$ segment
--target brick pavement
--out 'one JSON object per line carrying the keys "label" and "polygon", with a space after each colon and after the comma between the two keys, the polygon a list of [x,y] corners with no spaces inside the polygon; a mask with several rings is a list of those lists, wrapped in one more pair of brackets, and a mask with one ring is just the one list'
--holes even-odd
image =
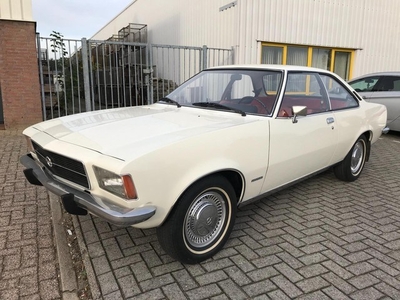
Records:
{"label": "brick pavement", "polygon": [[[224,249],[213,258],[198,265],[183,265],[173,260],[163,252],[158,243],[154,230],[141,230],[130,228],[116,228],[97,218],[91,216],[74,218],[75,224],[94,298],[115,299],[303,299],[400,299],[400,190],[398,179],[400,168],[400,134],[385,136],[373,146],[371,159],[359,180],[353,183],[338,182],[330,170],[324,173],[239,210],[237,221],[231,237]],[[61,299],[59,266],[54,238],[49,201],[45,189],[32,186],[25,181],[18,159],[27,149],[20,130],[7,130],[0,133],[0,299]]]}
{"label": "brick pavement", "polygon": [[143,230],[128,228],[116,228],[97,218],[89,216],[75,218],[76,230],[81,244],[94,298],[115,299],[328,299],[400,299],[400,188],[399,184],[400,162],[400,135],[389,134],[383,137],[373,146],[371,157],[359,180],[353,183],[347,183],[336,180],[331,170],[239,210],[234,230],[224,249],[213,258],[198,265],[183,265],[167,256],[160,247],[153,229]]}
{"label": "brick pavement", "polygon": [[58,261],[54,238],[48,194],[45,189],[36,187],[28,184],[22,172],[23,168],[19,162],[19,157],[27,152],[26,142],[21,133],[21,129],[10,129],[8,130],[0,130],[0,299],[61,299],[59,280]]}

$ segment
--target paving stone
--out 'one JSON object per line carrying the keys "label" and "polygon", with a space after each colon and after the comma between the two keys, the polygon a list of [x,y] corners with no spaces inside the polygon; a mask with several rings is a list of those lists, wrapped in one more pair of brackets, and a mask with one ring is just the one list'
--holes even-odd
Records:
{"label": "paving stone", "polygon": [[364,251],[359,251],[361,252],[352,253],[344,256],[346,259],[353,263],[356,263],[371,259],[373,257]]}
{"label": "paving stone", "polygon": [[350,295],[351,299],[360,300],[364,300],[366,299],[371,300],[380,299],[385,295],[373,287],[371,287],[366,289],[360,290]]}
{"label": "paving stone", "polygon": [[322,263],[323,266],[330,270],[337,275],[345,280],[350,278],[354,275],[351,273],[343,268],[335,262],[331,261],[326,261]]}
{"label": "paving stone", "polygon": [[100,275],[98,275],[97,278],[98,279],[102,294],[105,295],[106,295],[119,290],[119,288],[115,278],[112,272],[110,272]]}
{"label": "paving stone", "polygon": [[329,298],[330,299],[334,299],[348,300],[352,299],[350,298],[345,294],[338,289],[332,286],[328,286],[330,287],[325,288],[322,290]]}
{"label": "paving stone", "polygon": [[232,266],[224,269],[225,272],[229,277],[232,280],[238,285],[241,286],[249,284],[251,281],[251,279],[243,272],[238,268],[236,266]]}
{"label": "paving stone", "polygon": [[309,278],[296,283],[297,288],[298,287],[307,294],[317,291],[329,286],[330,284],[325,280],[321,277],[317,276],[318,277]]}
{"label": "paving stone", "polygon": [[121,293],[122,294],[124,298],[128,298],[132,297],[141,293],[141,291],[133,275],[129,275],[124,277],[118,278],[118,282],[120,287]]}
{"label": "paving stone", "polygon": [[346,267],[346,270],[350,272],[355,275],[359,275],[367,273],[372,271],[376,269],[377,268],[368,262],[360,262]]}
{"label": "paving stone", "polygon": [[218,283],[219,286],[229,299],[238,299],[236,300],[244,299],[248,299],[248,297],[235,282],[229,279],[224,280],[219,282]]}
{"label": "paving stone", "polygon": [[298,287],[288,280],[282,275],[278,275],[278,276],[271,278],[271,281],[278,287],[286,294],[291,298],[294,298],[299,296],[302,295],[302,292]]}
{"label": "paving stone", "polygon": [[334,273],[333,272],[329,272],[331,273],[323,274],[322,277],[332,285],[345,294],[348,295],[352,293],[356,290],[356,288],[345,280],[340,277]]}
{"label": "paving stone", "polygon": [[108,258],[104,255],[102,256],[93,258],[92,262],[93,264],[94,270],[97,276],[107,273],[111,271],[111,268],[109,264]]}
{"label": "paving stone", "polygon": [[314,265],[309,265],[301,268],[297,270],[299,274],[301,274],[304,278],[308,278],[321,275],[327,273],[328,271],[327,267],[326,269],[322,264],[312,264]]}
{"label": "paving stone", "polygon": [[330,298],[325,294],[321,291],[314,291],[316,292],[309,293],[301,296],[296,299],[307,300],[328,300],[332,299]]}
{"label": "paving stone", "polygon": [[277,256],[284,262],[290,266],[294,269],[297,269],[302,267],[305,265],[301,262],[301,258],[299,259],[298,259],[294,257],[289,253],[285,252],[281,252],[283,253],[278,253]]}
{"label": "paving stone", "polygon": [[371,274],[383,282],[384,282],[390,285],[395,288],[398,288],[400,285],[400,280],[397,278],[389,275],[381,270],[377,270],[371,273]]}
{"label": "paving stone", "polygon": [[185,300],[187,299],[185,295],[180,288],[176,283],[173,283],[162,288],[162,290],[168,299]]}
{"label": "paving stone", "polygon": [[48,194],[43,187],[33,186],[27,182],[23,173],[24,168],[19,162],[19,157],[28,152],[25,138],[21,133],[23,129],[0,130],[0,299],[60,299],[58,264],[58,259],[55,254],[55,249],[49,199]]}
{"label": "paving stone", "polygon": [[[292,299],[288,297],[283,291],[279,290],[275,290],[273,291],[272,291],[267,294],[269,296],[264,295],[265,298],[263,299],[281,300],[288,300]],[[255,298],[253,299],[257,299],[259,298]],[[261,299],[260,297],[259,299]]]}
{"label": "paving stone", "polygon": [[200,286],[208,285],[208,284],[217,282],[223,280],[225,280],[227,277],[226,273],[221,270],[216,271],[210,272],[209,272],[204,275],[198,276],[196,277],[196,281],[198,282]]}
{"label": "paving stone", "polygon": [[222,291],[216,284],[212,284],[210,285],[204,286],[188,291],[187,294],[189,299],[197,300],[206,299],[222,293]]}
{"label": "paving stone", "polygon": [[148,299],[154,300],[165,299],[165,295],[163,293],[161,289],[157,289],[142,293],[140,295],[136,295],[132,298],[130,299],[139,300],[150,300]]}
{"label": "paving stone", "polygon": [[190,290],[198,287],[199,286],[197,282],[193,279],[187,271],[188,270],[179,270],[181,271],[176,271],[172,273],[172,274],[174,278],[184,292],[185,291]]}
{"label": "paving stone", "polygon": [[296,282],[304,279],[302,275],[285,263],[282,263],[274,265],[274,268],[281,274],[282,274],[292,282],[294,283]]}
{"label": "paving stone", "polygon": [[169,274],[164,274],[166,275],[157,276],[145,281],[139,282],[139,285],[143,291],[147,291],[162,287],[162,286],[173,283],[174,282],[174,278]]}
{"label": "paving stone", "polygon": [[259,295],[265,294],[272,290],[276,289],[276,285],[269,280],[267,278],[266,280],[250,284],[242,287],[242,288],[247,295],[251,298],[252,298]]}
{"label": "paving stone", "polygon": [[379,283],[379,279],[378,279],[370,274],[365,274],[363,275],[357,276],[350,279],[349,278],[349,283],[350,283],[358,289],[364,289],[368,287],[372,286],[378,283]]}
{"label": "paving stone", "polygon": [[330,259],[330,261],[335,263],[341,266],[341,267],[345,267],[351,264],[351,263],[342,256],[333,251],[329,250],[327,250],[322,252],[323,255]]}
{"label": "paving stone", "polygon": [[299,258],[299,261],[304,265],[311,265],[316,263],[320,263],[329,259],[321,253],[314,253],[316,254],[305,255]]}

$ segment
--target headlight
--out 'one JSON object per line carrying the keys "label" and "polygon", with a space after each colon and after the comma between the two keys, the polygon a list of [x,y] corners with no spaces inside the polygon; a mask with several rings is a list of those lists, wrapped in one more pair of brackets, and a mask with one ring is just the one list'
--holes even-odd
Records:
{"label": "headlight", "polygon": [[135,186],[130,175],[119,175],[99,167],[93,166],[94,171],[99,185],[101,188],[113,194],[126,199],[137,199],[137,195]]}

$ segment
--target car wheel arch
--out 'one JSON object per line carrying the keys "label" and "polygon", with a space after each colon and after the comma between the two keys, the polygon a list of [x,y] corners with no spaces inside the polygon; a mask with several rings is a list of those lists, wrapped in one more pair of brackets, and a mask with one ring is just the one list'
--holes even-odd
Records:
{"label": "car wheel arch", "polygon": [[221,170],[215,171],[211,173],[206,174],[198,178],[186,187],[180,194],[176,199],[174,203],[169,210],[160,226],[166,221],[178,202],[182,195],[189,189],[198,182],[208,177],[212,177],[217,175],[221,175],[229,181],[233,188],[235,192],[237,199],[237,205],[238,207],[243,196],[245,188],[245,180],[243,175],[240,171],[232,169]]}
{"label": "car wheel arch", "polygon": [[370,151],[371,147],[371,143],[373,134],[372,131],[369,130],[365,132],[361,135],[364,135],[365,136],[367,141],[366,150],[366,161],[369,161]]}

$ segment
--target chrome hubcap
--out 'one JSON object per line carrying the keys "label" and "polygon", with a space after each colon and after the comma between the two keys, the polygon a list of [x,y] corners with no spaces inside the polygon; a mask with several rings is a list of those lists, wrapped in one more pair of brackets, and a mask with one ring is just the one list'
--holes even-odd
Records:
{"label": "chrome hubcap", "polygon": [[223,228],[225,223],[226,211],[226,203],[221,195],[216,192],[211,191],[200,195],[192,204],[187,212],[185,220],[184,233],[187,243],[193,247],[199,248],[204,247],[212,243],[216,239]]}
{"label": "chrome hubcap", "polygon": [[365,149],[363,141],[358,141],[355,145],[353,149],[351,160],[351,172],[356,175],[360,170],[362,166],[364,159],[364,153]]}

